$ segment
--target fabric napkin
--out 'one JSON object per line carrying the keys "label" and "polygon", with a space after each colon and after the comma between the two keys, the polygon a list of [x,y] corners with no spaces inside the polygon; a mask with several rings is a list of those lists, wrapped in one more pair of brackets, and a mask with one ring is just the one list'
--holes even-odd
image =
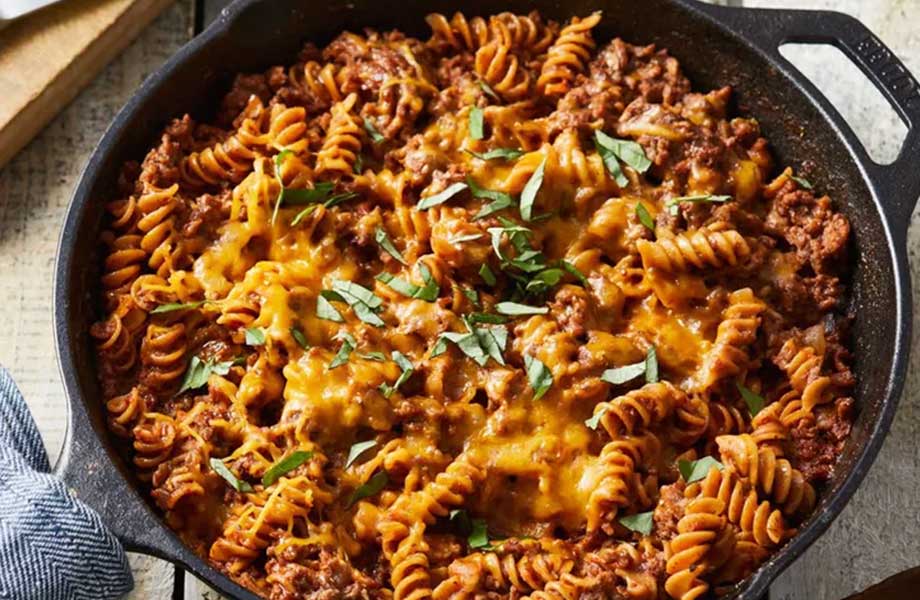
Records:
{"label": "fabric napkin", "polygon": [[98,514],[70,493],[63,482],[53,475],[40,435],[23,398],[8,372],[0,366],[0,598],[19,600],[97,600],[120,597],[134,586],[125,553],[116,537],[107,530]]}

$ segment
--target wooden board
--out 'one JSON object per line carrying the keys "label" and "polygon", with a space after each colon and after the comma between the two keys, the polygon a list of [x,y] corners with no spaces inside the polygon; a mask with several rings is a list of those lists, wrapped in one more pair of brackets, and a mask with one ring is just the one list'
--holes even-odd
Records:
{"label": "wooden board", "polygon": [[0,111],[0,168],[26,144],[112,59],[158,14],[169,4],[171,0],[67,0],[28,15],[0,30]]}

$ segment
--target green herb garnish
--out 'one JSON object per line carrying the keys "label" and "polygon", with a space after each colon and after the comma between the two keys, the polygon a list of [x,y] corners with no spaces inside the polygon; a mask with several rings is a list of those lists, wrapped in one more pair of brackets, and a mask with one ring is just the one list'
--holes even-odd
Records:
{"label": "green herb garnish", "polygon": [[387,360],[386,355],[381,352],[377,351],[372,351],[365,353],[357,353],[358,357],[363,359],[370,360],[378,362],[384,362]]}
{"label": "green herb garnish", "polygon": [[484,117],[483,110],[476,106],[472,106],[469,115],[469,135],[474,140],[481,140],[484,136]]}
{"label": "green herb garnish", "polygon": [[359,501],[377,494],[385,487],[388,482],[388,477],[386,471],[378,471],[364,484],[359,487],[354,491],[349,500],[346,508],[349,508]]}
{"label": "green herb garnish", "polygon": [[513,316],[528,315],[544,314],[548,313],[548,307],[536,307],[513,302],[500,302],[495,307],[497,312],[501,314]]}
{"label": "green herb garnish", "polygon": [[790,175],[789,178],[795,182],[801,187],[808,190],[812,190],[813,186],[810,181],[802,177],[794,175]]}
{"label": "green herb garnish", "polygon": [[553,377],[551,371],[538,359],[529,355],[525,354],[524,359],[525,366],[528,379],[534,391],[534,400],[538,400],[549,390],[553,383]]}
{"label": "green herb garnish", "polygon": [[646,172],[651,165],[651,161],[647,157],[642,146],[633,141],[614,138],[599,130],[595,132],[595,140],[601,147],[609,151],[620,161],[624,163],[640,173]]}
{"label": "green herb garnish", "polygon": [[546,162],[545,155],[541,162],[528,181],[521,194],[520,205],[520,212],[521,216],[524,221],[530,221],[533,215],[533,209],[537,194],[543,182]]}
{"label": "green herb garnish", "polygon": [[679,210],[679,205],[681,202],[700,203],[723,203],[731,200],[731,196],[725,195],[699,194],[701,195],[697,195],[683,196],[670,199],[666,204],[667,209],[668,208],[671,215],[677,215]]}
{"label": "green herb garnish", "polygon": [[378,442],[375,440],[369,440],[362,442],[357,442],[351,446],[347,459],[344,465],[345,469],[349,468],[362,454],[373,447],[377,446]]}
{"label": "green herb garnish", "polygon": [[252,327],[245,330],[245,343],[250,346],[259,346],[265,344],[265,332],[263,329],[256,327]]}
{"label": "green herb garnish", "polygon": [[237,361],[214,362],[210,359],[203,361],[198,356],[192,356],[188,367],[186,371],[180,388],[176,395],[183,393],[184,391],[198,389],[206,384],[211,374],[222,375],[229,373],[230,367],[234,365]]}
{"label": "green herb garnish", "polygon": [[650,346],[647,352],[645,363],[645,375],[647,383],[655,383],[659,381],[659,368],[655,346]]}
{"label": "green herb garnish", "polygon": [[304,333],[296,327],[291,327],[289,331],[291,335],[295,341],[302,349],[307,350],[311,347],[310,346]]}
{"label": "green herb garnish", "polygon": [[330,299],[345,301],[336,293],[323,290],[317,298],[316,314],[318,318],[340,323],[344,322],[344,319],[337,309],[331,304]]}
{"label": "green herb garnish", "polygon": [[683,460],[678,460],[678,470],[686,483],[691,483],[704,479],[713,466],[721,470],[725,467],[721,463],[711,456],[706,456],[701,459],[693,461]]}
{"label": "green herb garnish", "polygon": [[484,235],[480,233],[473,234],[461,235],[453,238],[449,238],[448,242],[452,244],[458,244],[476,240],[481,238]]}
{"label": "green herb garnish", "polygon": [[392,351],[392,358],[402,370],[401,374],[393,385],[391,386],[384,382],[379,387],[385,398],[390,398],[395,391],[412,375],[414,368],[411,362],[405,355],[397,351]]}
{"label": "green herb garnish", "polygon": [[183,303],[168,303],[160,305],[153,309],[149,314],[160,314],[183,310],[189,310],[198,308],[209,302],[208,300],[202,300],[202,301]]}
{"label": "green herb garnish", "polygon": [[210,458],[209,463],[212,470],[226,481],[232,488],[238,492],[253,492],[252,486],[247,482],[238,478],[227,466],[221,459],[215,458]]}
{"label": "green herb garnish", "polygon": [[382,227],[378,226],[375,230],[375,241],[391,256],[404,265],[408,265],[408,264],[397,248],[393,244],[386,232]]}
{"label": "green herb garnish", "polygon": [[328,368],[333,369],[346,363],[349,359],[351,354],[357,345],[357,342],[353,336],[346,332],[342,331],[334,337],[342,341],[342,345],[330,363]]}
{"label": "green herb garnish", "polygon": [[653,528],[653,511],[624,516],[619,519],[619,523],[631,530],[645,535],[649,535]]}
{"label": "green herb garnish", "polygon": [[585,420],[585,425],[589,428],[593,430],[597,430],[601,419],[607,411],[605,407],[600,410],[594,413],[589,419]]}
{"label": "green herb garnish", "polygon": [[470,548],[484,548],[489,546],[489,540],[486,521],[482,519],[471,519],[470,521],[471,531],[468,537],[468,544]]}
{"label": "green herb garnish", "polygon": [[307,451],[294,451],[289,455],[281,459],[270,467],[264,474],[262,478],[262,484],[267,487],[273,484],[282,476],[295,469],[313,457],[313,452]]}
{"label": "green herb garnish", "polygon": [[509,319],[507,317],[500,315],[476,312],[468,314],[468,320],[472,323],[501,324],[507,323]]}
{"label": "green herb garnish", "polygon": [[455,195],[464,190],[468,187],[466,183],[460,182],[456,182],[435,195],[423,197],[417,205],[417,210],[425,210],[437,205],[444,203]]}
{"label": "green herb garnish", "polygon": [[469,150],[465,150],[471,155],[479,159],[486,161],[497,159],[506,160],[515,160],[526,154],[522,151],[517,149],[505,148],[497,148],[483,153],[479,153]]}
{"label": "green herb garnish", "polygon": [[484,81],[480,79],[478,82],[479,86],[485,94],[489,96],[498,102],[501,102],[501,99],[496,92],[492,89],[490,85]]}
{"label": "green herb garnish", "polygon": [[635,209],[635,213],[641,224],[653,232],[655,232],[655,223],[647,209],[642,202],[637,202]]}
{"label": "green herb garnish", "polygon": [[493,287],[497,282],[496,276],[494,274],[488,264],[485,263],[480,267],[479,274],[485,283]]}
{"label": "green herb garnish", "polygon": [[646,360],[636,363],[616,368],[605,370],[601,376],[602,381],[615,385],[619,385],[627,382],[646,372]]}
{"label": "green herb garnish", "polygon": [[375,313],[382,308],[383,300],[375,295],[372,291],[358,284],[349,281],[339,280],[332,280],[332,290],[338,294],[353,310],[358,318],[365,323],[379,327],[383,327],[386,323]]}
{"label": "green herb garnish", "polygon": [[765,399],[739,382],[736,382],[736,386],[747,406],[752,417],[756,416],[762,409],[765,403]]}
{"label": "green herb garnish", "polygon": [[367,118],[364,118],[363,121],[364,128],[367,132],[375,144],[379,144],[385,140],[384,136],[382,135],[371,120]]}

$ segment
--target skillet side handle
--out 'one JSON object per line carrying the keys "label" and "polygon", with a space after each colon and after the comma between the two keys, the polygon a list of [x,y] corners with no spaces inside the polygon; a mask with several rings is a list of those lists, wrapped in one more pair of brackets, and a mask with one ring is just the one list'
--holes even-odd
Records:
{"label": "skillet side handle", "polygon": [[[872,160],[859,142],[852,145],[864,163],[893,230],[903,245],[913,209],[920,194],[920,85],[900,59],[863,24],[852,16],[830,11],[786,10],[734,8],[698,4],[699,9],[727,25],[753,43],[763,52],[786,65],[799,84],[817,91],[813,84],[779,53],[779,46],[786,43],[831,44],[838,48],[861,70],[888,101],[909,129],[898,156],[891,164],[881,165]],[[841,122],[852,140],[859,141],[842,118]]]}
{"label": "skillet side handle", "polygon": [[152,555],[171,560],[176,559],[165,555],[164,549],[170,547],[163,525],[157,521],[136,491],[128,487],[105,449],[96,437],[86,414],[82,410],[71,408],[70,420],[63,449],[52,472],[63,480],[73,495],[96,511],[110,530],[121,542],[126,550]]}

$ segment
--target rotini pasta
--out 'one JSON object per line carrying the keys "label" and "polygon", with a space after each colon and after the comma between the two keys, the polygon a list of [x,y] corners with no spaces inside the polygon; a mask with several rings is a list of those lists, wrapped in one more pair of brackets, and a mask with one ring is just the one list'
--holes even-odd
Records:
{"label": "rotini pasta", "polygon": [[[852,381],[838,308],[841,256],[820,229],[847,226],[842,216],[808,217],[816,196],[789,169],[771,181],[772,158],[753,118],[730,117],[730,89],[694,94],[676,59],[661,50],[598,39],[608,26],[601,13],[573,17],[562,26],[539,15],[427,16],[431,37],[421,41],[397,32],[342,33],[323,50],[308,45],[293,66],[239,76],[212,124],[184,118],[172,123],[138,169],[126,167],[121,196],[107,201],[100,265],[98,321],[90,326],[108,426],[123,442],[139,480],[180,537],[225,574],[265,598],[511,599],[556,600],[603,598],[696,600],[747,577],[793,536],[814,506],[849,430]],[[808,285],[816,275],[833,285]]]}

